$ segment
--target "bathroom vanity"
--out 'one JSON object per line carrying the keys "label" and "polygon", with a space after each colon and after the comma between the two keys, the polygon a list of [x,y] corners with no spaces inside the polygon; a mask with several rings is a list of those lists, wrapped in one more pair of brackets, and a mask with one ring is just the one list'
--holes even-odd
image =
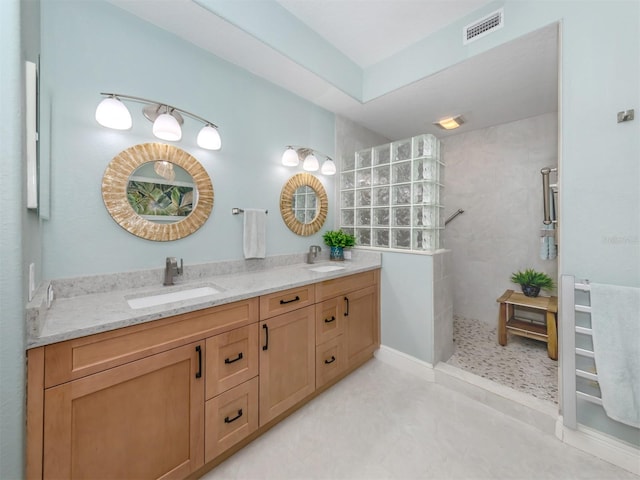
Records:
{"label": "bathroom vanity", "polygon": [[[75,338],[51,342],[56,336],[30,338],[33,347],[27,351],[28,367],[27,420],[27,478],[183,478],[203,474],[366,361],[380,345],[379,290],[380,269],[379,260],[322,273],[308,270],[312,266],[294,265],[275,269],[279,282],[270,271],[216,277],[213,282],[222,287],[219,294],[177,307],[175,303],[140,309],[124,327],[114,313],[119,307],[104,306],[104,316],[114,315],[113,322],[97,326],[101,332],[76,336],[72,331],[58,334]],[[256,278],[267,275],[273,280],[268,288],[256,286]],[[73,311],[73,298],[60,307],[65,312]],[[94,299],[78,298],[77,302],[100,300],[100,295],[93,295]],[[40,332],[47,332],[47,325],[41,325]],[[51,314],[52,321],[63,312]]]}

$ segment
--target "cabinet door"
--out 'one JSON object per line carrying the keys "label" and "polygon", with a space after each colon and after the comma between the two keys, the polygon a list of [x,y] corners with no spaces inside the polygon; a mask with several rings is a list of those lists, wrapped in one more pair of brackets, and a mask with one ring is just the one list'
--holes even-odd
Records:
{"label": "cabinet door", "polygon": [[372,356],[373,352],[379,347],[380,341],[379,312],[378,290],[376,285],[347,294],[343,297],[347,349],[348,363],[349,367],[362,363]]}
{"label": "cabinet door", "polygon": [[260,426],[264,425],[315,391],[315,312],[314,305],[278,316],[261,322],[260,375]]}
{"label": "cabinet door", "polygon": [[204,464],[204,379],[202,370],[203,342],[198,342],[161,353],[45,390],[44,427],[44,478],[99,478],[128,479],[183,478]]}

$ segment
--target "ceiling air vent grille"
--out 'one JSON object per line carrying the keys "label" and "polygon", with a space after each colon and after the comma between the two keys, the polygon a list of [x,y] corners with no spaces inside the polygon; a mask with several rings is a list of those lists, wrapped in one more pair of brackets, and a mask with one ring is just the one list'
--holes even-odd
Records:
{"label": "ceiling air vent grille", "polygon": [[463,32],[463,44],[466,44],[476,40],[494,31],[503,27],[504,21],[504,12],[502,8],[464,27]]}

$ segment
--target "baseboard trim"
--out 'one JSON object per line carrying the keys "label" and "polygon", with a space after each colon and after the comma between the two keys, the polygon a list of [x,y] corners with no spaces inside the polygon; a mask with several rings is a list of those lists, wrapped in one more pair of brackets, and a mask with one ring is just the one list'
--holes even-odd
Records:
{"label": "baseboard trim", "polygon": [[383,345],[381,345],[379,349],[374,354],[376,358],[386,363],[431,382],[435,382],[435,375],[433,365],[394,349]]}
{"label": "baseboard trim", "polygon": [[382,345],[375,353],[376,358],[395,367],[419,377],[457,391],[513,418],[533,426],[571,446],[635,474],[640,476],[640,450],[590,428],[579,425],[577,431],[565,427],[555,405],[536,399],[525,394],[487,380],[444,363],[439,363],[435,366],[387,346]]}
{"label": "baseboard trim", "polygon": [[565,443],[626,470],[636,475],[640,475],[640,450],[591,428],[579,424],[577,431],[564,426],[562,415],[557,419],[556,428],[556,436]]}

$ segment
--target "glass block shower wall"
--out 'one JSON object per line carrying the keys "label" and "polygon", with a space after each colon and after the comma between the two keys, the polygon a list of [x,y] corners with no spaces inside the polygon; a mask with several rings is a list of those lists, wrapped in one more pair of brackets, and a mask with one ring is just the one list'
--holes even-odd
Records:
{"label": "glass block shower wall", "polygon": [[340,180],[340,226],[344,231],[355,234],[358,246],[421,251],[436,250],[440,248],[440,232],[444,228],[443,209],[441,203],[444,173],[444,164],[440,158],[440,143],[434,135],[424,134],[412,138],[358,151],[355,156],[343,159]]}

